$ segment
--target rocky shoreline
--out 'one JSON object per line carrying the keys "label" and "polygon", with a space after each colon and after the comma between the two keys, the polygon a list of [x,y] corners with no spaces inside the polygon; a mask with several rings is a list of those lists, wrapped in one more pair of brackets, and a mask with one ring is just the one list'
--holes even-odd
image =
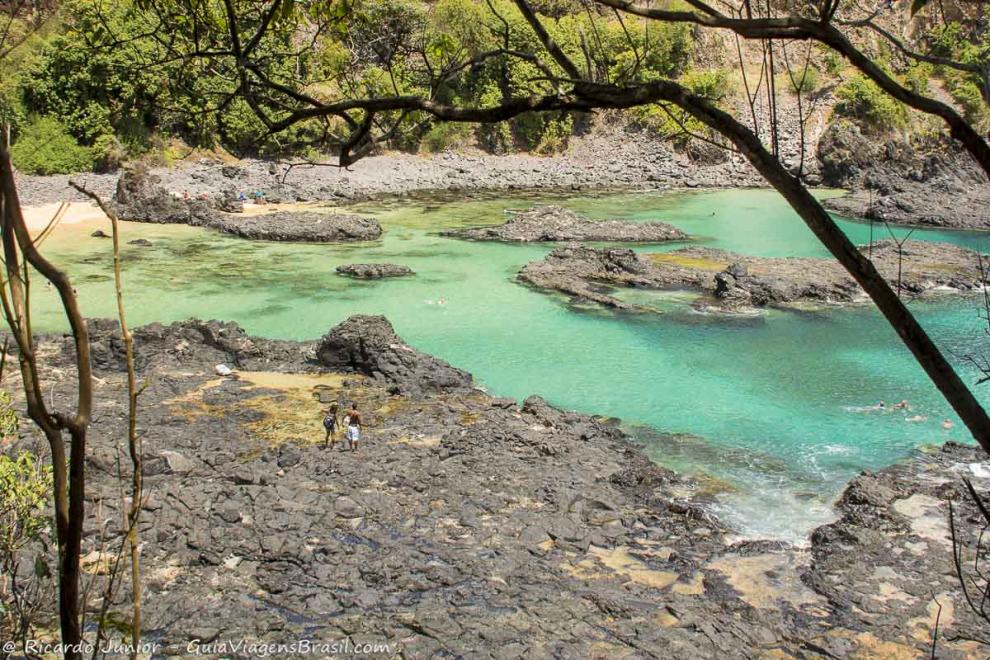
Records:
{"label": "rocky shoreline", "polygon": [[593,220],[558,206],[539,206],[525,211],[512,213],[509,219],[501,225],[477,227],[440,232],[444,236],[480,241],[523,242],[626,242],[657,243],[688,239],[687,234],[668,223],[658,222],[637,222],[617,220]]}
{"label": "rocky shoreline", "polygon": [[898,224],[972,230],[990,230],[990,184],[972,159],[946,140],[885,140],[879,143],[850,122],[839,121],[832,124],[818,145],[818,155],[822,165],[823,180],[826,185],[849,189],[849,195],[827,199],[824,205],[831,210],[850,217],[868,218]]}
{"label": "rocky shoreline", "polygon": [[[233,323],[192,321],[135,329],[140,377],[149,383],[140,400],[148,499],[139,531],[144,547],[146,637],[162,644],[166,655],[185,653],[189,642],[240,639],[276,643],[302,639],[390,643],[389,656],[453,655],[506,658],[611,655],[630,657],[723,658],[781,654],[815,657],[928,653],[935,621],[932,596],[941,604],[939,657],[955,658],[989,650],[964,639],[980,633],[979,623],[965,607],[945,551],[944,500],[952,495],[964,520],[973,520],[974,508],[960,496],[959,475],[969,474],[982,491],[988,487],[986,455],[958,445],[855,480],[838,503],[839,521],[814,532],[809,550],[762,542],[730,543],[729,532],[694,498],[695,484],[651,463],[612,422],[556,409],[534,396],[519,404],[476,390],[469,374],[407,346],[382,317],[353,317],[316,342],[286,342],[249,337]],[[115,447],[126,424],[120,337],[112,322],[91,322],[93,358],[99,379],[87,460],[89,503],[85,553],[96,552],[103,521],[120,519]],[[320,419],[327,402],[357,402],[366,419],[365,442],[358,453],[324,449]],[[63,379],[52,376],[71,362],[71,341],[50,335],[40,339],[55,400],[70,396]],[[45,453],[43,441],[26,424],[14,447]],[[235,368],[234,378],[214,375],[219,362]],[[125,609],[126,588],[110,611]],[[968,523],[960,528],[968,540],[978,531]]]}
{"label": "rocky shoreline", "polygon": [[[642,254],[623,248],[592,248],[572,245],[555,249],[542,260],[527,263],[517,275],[520,281],[540,289],[561,292],[580,302],[591,302],[619,310],[640,310],[645,309],[612,295],[614,287],[697,291],[700,296],[696,306],[724,311],[732,311],[802,302],[844,304],[865,300],[865,295],[849,274],[832,259],[748,257],[722,250],[700,247],[688,247],[665,253]],[[948,244],[908,240],[900,249],[891,239],[860,247],[872,260],[882,275],[905,296],[915,297],[935,292],[962,293],[980,290],[984,283],[978,253]]]}
{"label": "rocky shoreline", "polygon": [[184,224],[211,229],[243,238],[255,240],[311,242],[318,243],[364,241],[378,239],[383,231],[377,220],[361,216],[303,211],[278,210],[273,212],[245,215],[243,201],[234,191],[226,190],[220,195],[180,196],[167,189],[159,176],[139,168],[123,173],[117,182],[112,204],[121,220],[165,224]]}

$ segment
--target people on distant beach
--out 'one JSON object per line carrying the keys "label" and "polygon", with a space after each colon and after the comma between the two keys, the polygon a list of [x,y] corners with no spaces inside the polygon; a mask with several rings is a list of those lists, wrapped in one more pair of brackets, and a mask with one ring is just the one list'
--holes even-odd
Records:
{"label": "people on distant beach", "polygon": [[323,425],[326,431],[325,442],[325,447],[333,448],[335,441],[335,434],[338,427],[339,403],[333,402],[325,412],[323,419]]}
{"label": "people on distant beach", "polygon": [[356,403],[352,403],[346,415],[345,421],[346,427],[346,440],[351,451],[357,451],[362,425],[362,418]]}
{"label": "people on distant beach", "polygon": [[941,425],[944,430],[950,430],[954,428],[954,424],[950,419],[946,418],[947,419],[944,419]]}

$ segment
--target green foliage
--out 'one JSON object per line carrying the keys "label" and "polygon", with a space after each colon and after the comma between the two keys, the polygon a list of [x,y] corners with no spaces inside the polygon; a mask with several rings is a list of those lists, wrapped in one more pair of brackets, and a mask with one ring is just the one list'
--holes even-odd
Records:
{"label": "green foliage", "polygon": [[905,106],[888,95],[870,80],[860,73],[843,82],[836,90],[836,95],[839,100],[835,107],[835,111],[838,115],[858,120],[868,129],[875,131],[883,131],[892,128],[904,128],[908,122],[908,113]]}
{"label": "green foliage", "polygon": [[538,153],[545,155],[550,155],[563,151],[566,147],[573,128],[573,117],[567,113],[557,117],[551,116],[546,119],[540,139],[534,150]]}
{"label": "green foliage", "polygon": [[[23,127],[29,117],[51,117],[82,145],[90,148],[91,166],[106,170],[176,138],[193,147],[212,148],[219,145],[240,155],[300,154],[339,140],[353,129],[341,117],[306,121],[271,136],[258,112],[276,121],[286,115],[285,94],[256,87],[252,106],[243,99],[227,100],[240,86],[238,72],[231,57],[183,57],[167,51],[162,40],[148,35],[160,30],[159,17],[142,0],[64,0],[60,29],[46,36],[14,67],[16,75],[0,75],[0,115]],[[320,100],[402,94],[428,96],[439,102],[486,107],[517,97],[555,92],[543,69],[524,58],[500,55],[463,69],[463,61],[501,47],[506,28],[509,49],[534,54],[556,74],[564,73],[548,54],[512,0],[426,0],[335,0],[318,3],[285,2],[253,52],[262,76]],[[621,23],[612,12],[588,11],[582,0],[539,0],[533,4],[554,39],[581,68],[600,81],[627,83],[679,77],[688,68],[693,44],[692,27],[625,16]],[[181,52],[224,51],[229,34],[222,0],[191,3],[161,0],[152,5],[166,13],[170,43]],[[574,123],[568,115],[535,118],[521,117],[505,124],[473,127],[478,144],[496,153],[522,147],[548,154],[565,148]],[[465,129],[421,128],[425,114],[383,111],[376,114],[378,126],[393,126],[390,145],[405,148],[443,149],[467,139]],[[248,42],[267,4],[233,0],[244,26],[241,43]],[[30,163],[34,171],[65,171],[66,164]],[[79,149],[75,149],[72,168],[82,167]],[[326,28],[313,34],[317,20]]]}
{"label": "green foliage", "polygon": [[448,149],[462,145],[473,134],[470,124],[451,122],[434,124],[431,128],[422,138],[421,146],[427,153],[435,153],[442,152]]}
{"label": "green foliage", "polygon": [[11,395],[5,390],[0,390],[0,439],[5,439],[16,434],[19,424],[16,413],[13,409]]}
{"label": "green foliage", "polygon": [[12,553],[35,541],[46,539],[50,531],[51,521],[45,510],[52,491],[52,470],[50,466],[41,465],[33,454],[25,451],[14,457],[0,453],[0,552]]}
{"label": "green foliage", "polygon": [[16,167],[21,171],[32,174],[45,174],[70,173],[93,170],[94,157],[91,149],[78,144],[63,125],[55,117],[40,117],[26,125],[16,137],[11,150],[11,156]]}
{"label": "green foliage", "polygon": [[[929,35],[930,47],[933,54],[962,63],[984,67],[990,60],[990,33],[984,31],[980,37],[976,38],[969,34],[959,22],[950,22],[934,28]],[[990,127],[990,101],[980,92],[984,81],[979,75],[944,66],[934,67],[934,73],[941,76],[947,90],[963,112],[965,118],[979,128],[985,129]]]}
{"label": "green foliage", "polygon": [[823,62],[826,73],[834,77],[840,76],[845,66],[845,62],[841,55],[828,47],[823,56]]}
{"label": "green foliage", "polygon": [[924,94],[928,94],[929,82],[934,72],[934,67],[930,64],[922,62],[912,63],[903,74],[902,79],[906,87],[915,93]]}
{"label": "green foliage", "polygon": [[[26,451],[15,456],[0,453],[0,626],[10,637],[23,643],[40,619],[39,613],[51,603],[54,596],[54,583],[48,552],[52,547],[52,521],[47,509],[53,486],[52,469],[39,463],[37,457]],[[10,396],[6,391],[0,391],[0,416],[6,431],[16,427],[16,417],[11,423]],[[33,569],[29,572],[23,571],[20,567],[24,562]]]}
{"label": "green foliage", "polygon": [[784,73],[784,87],[793,93],[810,94],[816,91],[820,86],[820,76],[818,70],[811,66],[805,68],[802,66],[796,68],[790,73]]}
{"label": "green foliage", "polygon": [[[704,135],[708,133],[708,129],[699,121],[679,108],[669,104],[654,104],[634,109],[634,116],[639,124],[664,136],[673,138],[683,146],[691,139],[689,133]],[[677,81],[696,95],[701,96],[717,105],[724,100],[730,90],[728,74],[725,70],[716,69],[707,71],[693,70],[688,71]]]}

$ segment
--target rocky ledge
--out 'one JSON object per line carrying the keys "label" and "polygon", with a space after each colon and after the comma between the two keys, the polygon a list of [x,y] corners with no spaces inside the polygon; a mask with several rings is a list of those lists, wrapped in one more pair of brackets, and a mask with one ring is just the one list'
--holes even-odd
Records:
{"label": "rocky ledge", "polygon": [[118,182],[114,203],[119,217],[124,220],[155,223],[178,223],[207,228],[248,239],[324,243],[374,240],[381,236],[382,230],[377,220],[355,215],[333,214],[304,211],[282,211],[253,215],[244,215],[242,205],[228,196],[216,199],[209,197],[177,197],[160,185],[159,178],[141,169],[124,172]]}
{"label": "rocky ledge", "polygon": [[[839,503],[840,521],[815,533],[810,551],[757,541],[731,545],[724,527],[693,499],[694,484],[651,463],[613,423],[556,409],[534,396],[520,404],[475,390],[469,375],[403,343],[383,317],[353,317],[316,342],[288,342],[249,337],[236,324],[195,321],[142,327],[135,331],[142,390],[140,415],[147,493],[140,525],[146,636],[164,645],[162,653],[183,655],[191,641],[234,640],[285,645],[297,639],[390,644],[385,657],[652,657],[677,658],[913,656],[928,653],[936,619],[932,595],[941,607],[939,658],[988,652],[966,638],[985,636],[947,567],[945,497],[958,496],[958,470],[977,476],[986,472],[986,457],[960,447],[855,481]],[[86,571],[99,573],[101,538],[112,553],[122,537],[107,520],[120,520],[119,439],[126,431],[126,401],[120,336],[112,322],[91,323],[97,390],[87,456]],[[365,419],[364,442],[357,454],[323,447],[322,411],[330,401],[357,404]],[[39,337],[54,401],[73,400],[64,373],[72,358],[69,337]],[[976,539],[975,506],[959,502],[961,539]],[[27,424],[11,448],[44,452],[45,441]],[[127,587],[115,595],[109,611],[126,616]],[[218,362],[235,368],[232,377],[215,376]]]}
{"label": "rocky ledge", "polygon": [[949,141],[944,139],[906,141],[900,138],[880,142],[874,137],[864,134],[856,124],[840,120],[829,126],[817,147],[825,185],[851,189],[849,195],[826,200],[825,205],[830,209],[851,217],[868,218],[900,224],[983,230],[990,230],[990,184],[970,156]]}
{"label": "rocky ledge", "polygon": [[469,228],[443,232],[442,235],[480,241],[525,242],[568,242],[572,241],[633,242],[655,243],[686,239],[688,235],[670,224],[659,222],[637,222],[618,220],[592,220],[560,206],[537,206],[526,211],[514,213],[508,221],[501,225]]}
{"label": "rocky ledge", "polygon": [[[613,295],[613,287],[631,287],[674,290],[689,289],[701,293],[698,305],[728,310],[801,302],[848,303],[863,299],[865,294],[840,264],[832,259],[750,257],[712,248],[690,247],[666,253],[639,254],[629,249],[617,248],[598,249],[578,246],[568,246],[552,251],[544,260],[529,262],[518,274],[520,280],[535,287],[563,292],[580,301],[589,301],[617,309],[632,310],[640,308]],[[900,249],[891,239],[860,247],[864,254],[869,254],[879,271],[904,295],[917,296],[933,291],[964,292],[979,289],[983,283],[978,253],[948,244],[908,240]]]}
{"label": "rocky ledge", "polygon": [[372,263],[370,264],[348,264],[336,267],[336,272],[342,275],[358,279],[382,279],[386,278],[410,276],[415,274],[409,267],[402,265],[387,263]]}

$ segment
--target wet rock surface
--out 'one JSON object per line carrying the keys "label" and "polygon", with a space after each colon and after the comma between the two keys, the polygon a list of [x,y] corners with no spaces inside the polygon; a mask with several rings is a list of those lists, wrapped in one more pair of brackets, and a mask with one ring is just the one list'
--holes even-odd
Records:
{"label": "wet rock surface", "polygon": [[[726,251],[700,247],[690,247],[664,253],[639,254],[629,249],[611,248],[599,249],[572,245],[554,250],[544,260],[531,262],[519,272],[519,280],[535,287],[564,293],[579,301],[589,301],[617,309],[632,310],[639,308],[613,295],[614,287],[665,289],[692,289],[709,297],[698,302],[701,306],[730,310],[800,302],[849,303],[864,299],[865,295],[854,280],[836,261],[828,259],[747,257]],[[948,244],[909,240],[900,247],[891,239],[860,248],[894,287],[907,296],[917,296],[936,291],[962,293],[978,290],[983,284],[978,253]]]}
{"label": "wet rock surface", "polygon": [[[463,371],[448,386],[420,379],[439,362],[406,346],[382,317],[353,317],[318,342],[278,342],[248,336],[234,324],[197,320],[135,329],[143,391],[140,416],[148,495],[141,521],[146,636],[161,641],[169,654],[185,654],[189,640],[225,639],[285,643],[299,639],[390,643],[392,657],[590,657],[721,658],[781,654],[811,657],[928,653],[915,612],[927,613],[924,594],[932,583],[943,609],[942,635],[973,634],[958,592],[943,571],[945,556],[911,550],[942,542],[931,526],[961,460],[988,469],[984,456],[962,448],[860,479],[880,481],[880,486],[852,487],[840,504],[840,521],[816,534],[810,550],[791,549],[778,543],[729,543],[726,530],[693,495],[694,483],[654,464],[612,423],[555,408],[536,396],[519,405],[474,389]],[[121,519],[116,447],[126,428],[126,404],[115,323],[97,320],[91,324],[98,388],[87,457],[89,502],[84,552],[95,550],[103,528],[111,548],[123,538],[106,520]],[[323,447],[322,413],[328,402],[357,403],[365,418],[364,443],[356,453]],[[73,355],[68,337],[41,337],[47,368],[64,373]],[[44,451],[44,441],[27,425],[14,447]],[[959,640],[940,644],[940,658],[981,651]],[[72,399],[65,379],[46,372],[55,400]],[[875,608],[870,599],[890,593],[889,582],[918,600],[892,599]],[[872,570],[890,564],[904,575],[874,580]],[[238,367],[230,378],[213,374],[218,362]],[[110,609],[126,612],[126,586]]]}
{"label": "wet rock surface", "polygon": [[945,140],[907,142],[902,140],[879,141],[862,133],[857,125],[845,121],[837,121],[828,128],[818,146],[824,185],[853,189],[852,194],[826,200],[825,205],[830,209],[849,216],[871,218],[892,223],[963,229],[990,230],[990,184],[970,156]]}
{"label": "wet rock surface", "polygon": [[335,271],[339,274],[357,279],[379,279],[410,276],[415,274],[409,267],[402,265],[387,263],[372,263],[368,264],[348,264],[336,267]]}
{"label": "wet rock surface", "polygon": [[637,222],[617,220],[592,220],[559,206],[539,206],[526,211],[513,213],[508,221],[502,225],[471,228],[442,232],[442,235],[473,240],[513,242],[568,241],[643,242],[655,243],[687,239],[685,233],[669,224],[660,222]]}

